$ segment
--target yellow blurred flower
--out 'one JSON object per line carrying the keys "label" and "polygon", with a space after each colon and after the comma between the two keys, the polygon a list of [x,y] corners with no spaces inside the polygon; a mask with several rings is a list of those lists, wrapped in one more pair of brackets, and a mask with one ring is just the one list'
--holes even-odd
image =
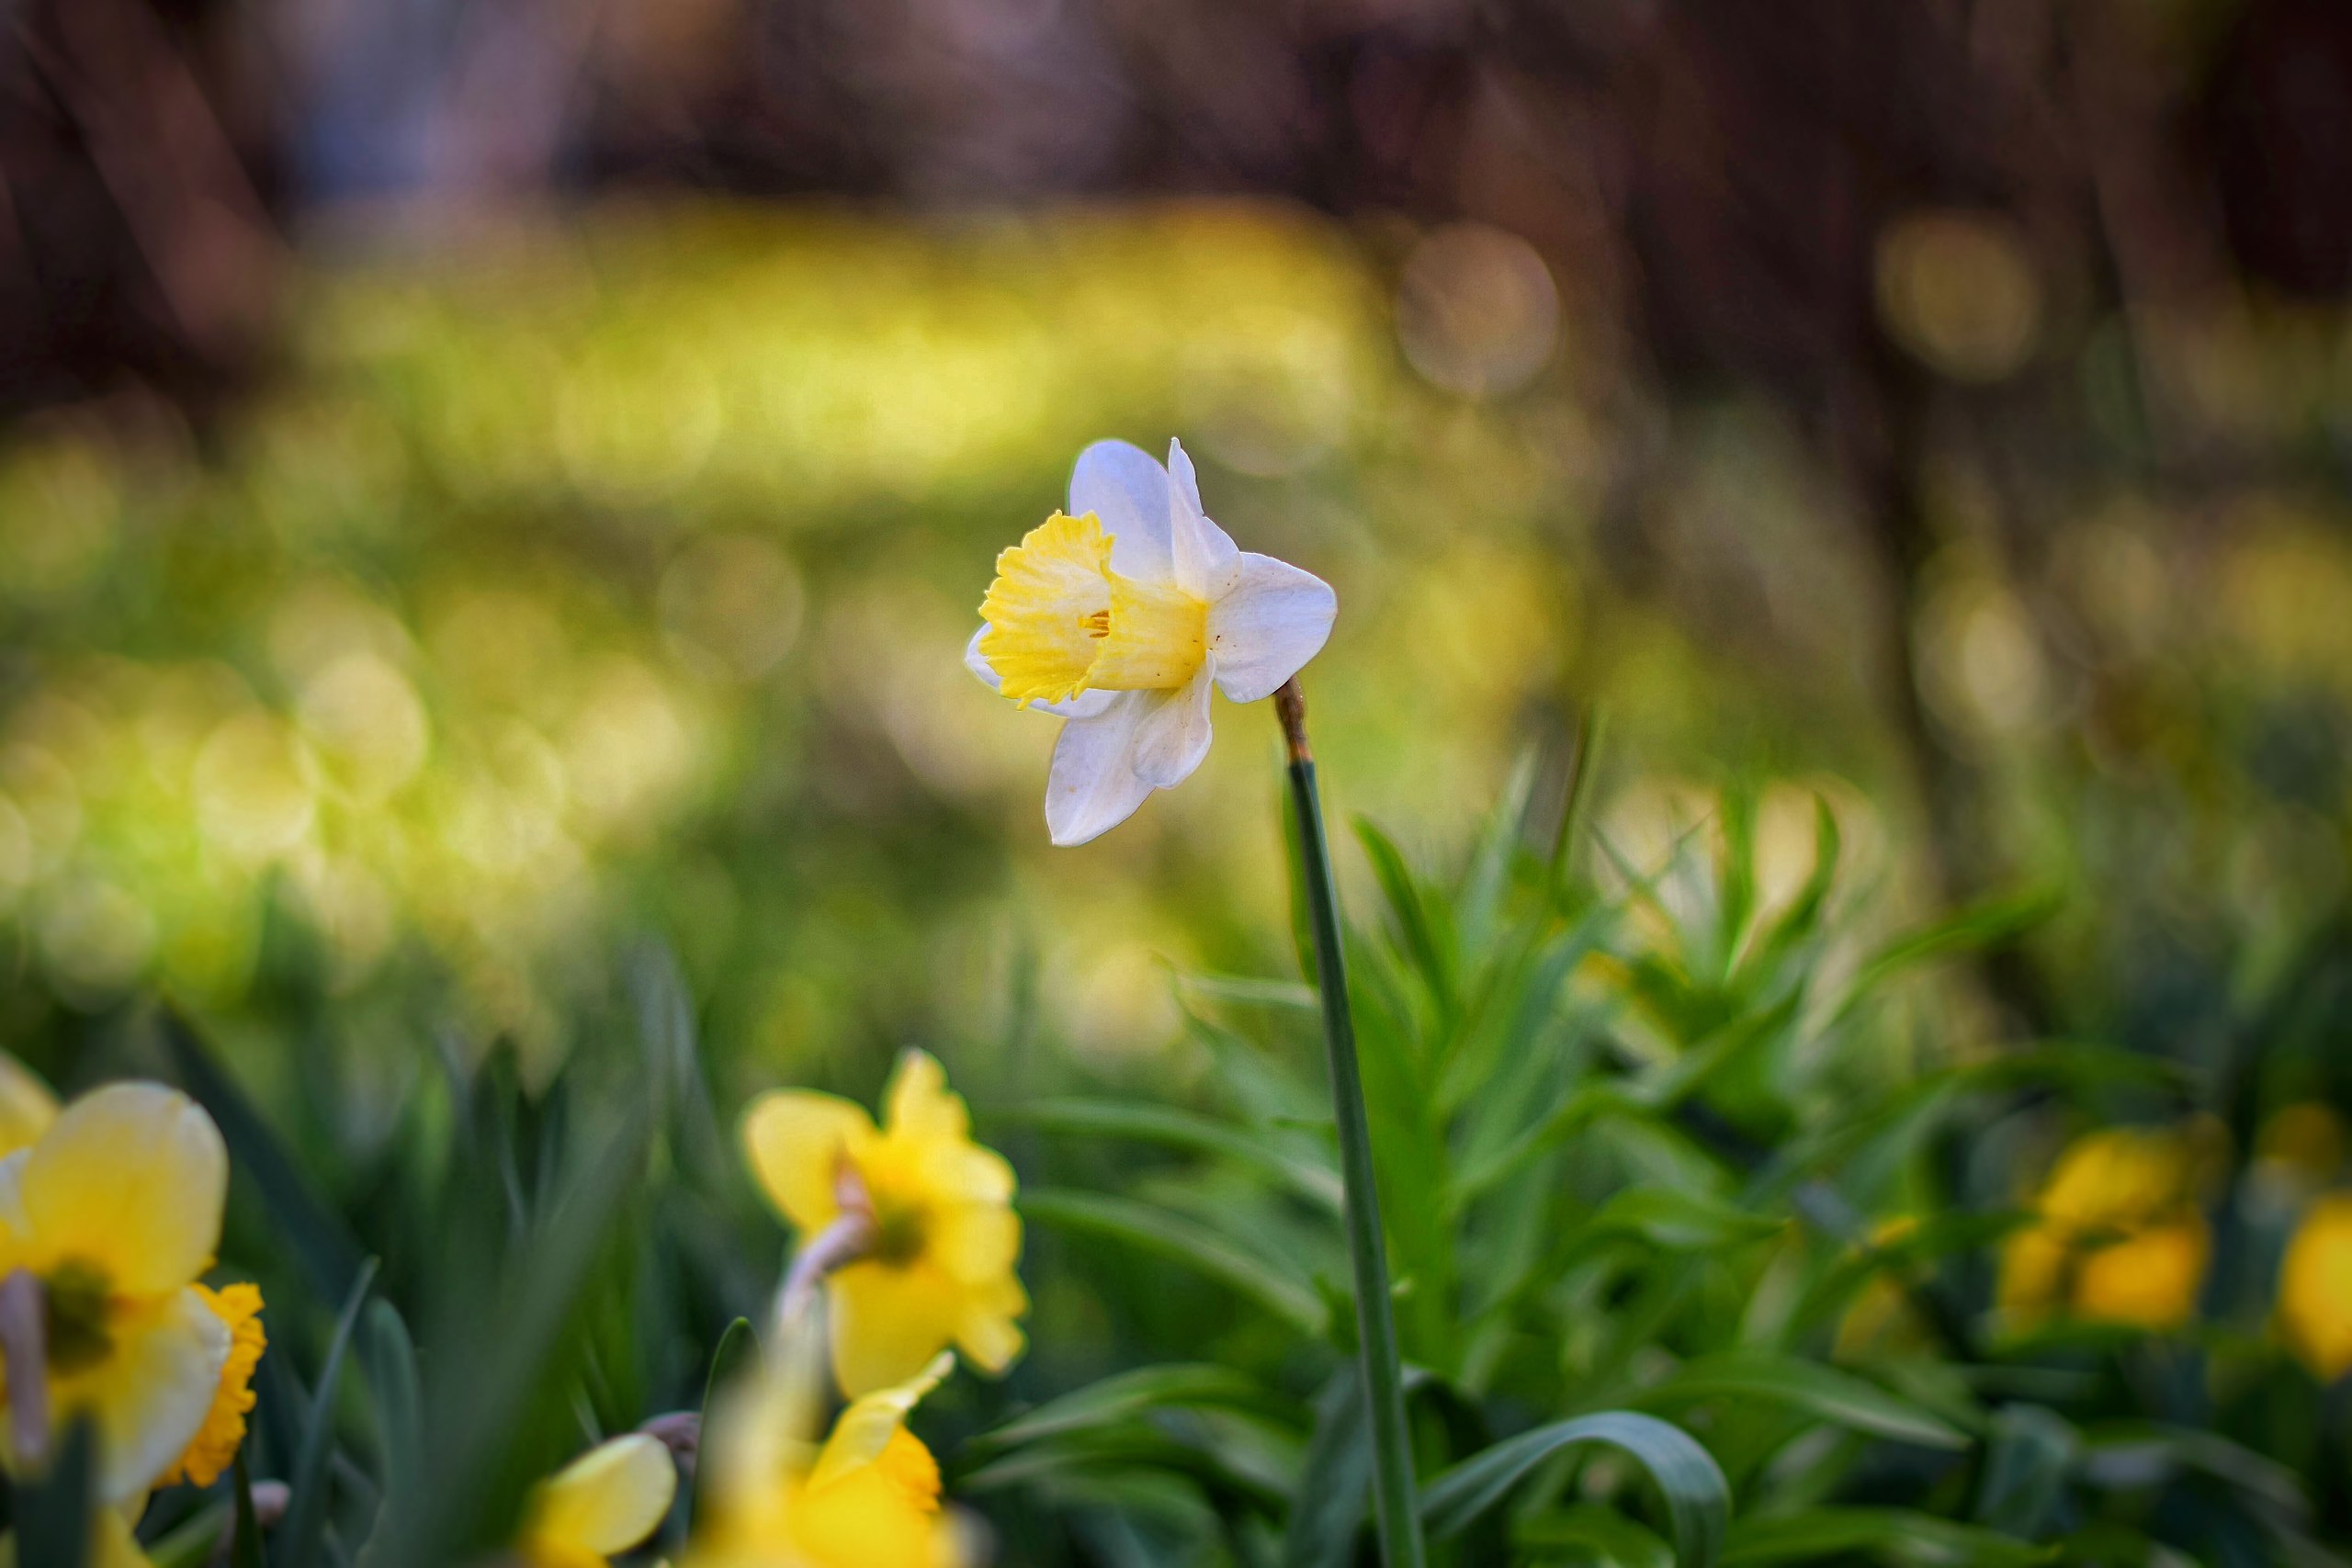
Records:
{"label": "yellow blurred flower", "polygon": [[971,1141],[967,1106],[947,1089],[940,1064],[925,1053],[904,1055],[886,1093],[887,1122],[879,1131],[861,1106],[832,1096],[797,1090],[769,1092],[752,1104],[744,1122],[744,1140],[754,1174],[767,1197],[799,1233],[802,1247],[846,1216],[869,1227],[855,1258],[826,1277],[833,1374],[846,1394],[861,1396],[912,1377],[951,1343],[989,1372],[1001,1372],[1021,1351],[1027,1299],[1015,1270],[1021,1247],[1021,1224],[1011,1207],[1015,1178],[1005,1159]]}
{"label": "yellow blurred flower", "polygon": [[1996,1300],[2006,1315],[2021,1326],[2058,1313],[2082,1319],[2159,1329],[2177,1326],[2191,1318],[2210,1258],[2212,1239],[2198,1200],[2218,1128],[2200,1122],[2176,1129],[2113,1129],[2085,1135],[2064,1151],[2034,1205],[2036,1222],[2011,1238],[2003,1256]]}
{"label": "yellow blurred flower", "polygon": [[939,1466],[926,1447],[903,1425],[915,1404],[945,1376],[954,1359],[944,1352],[915,1377],[858,1398],[842,1412],[820,1450],[808,1441],[807,1381],[786,1370],[766,1372],[722,1410],[706,1444],[708,1510],[684,1568],[957,1568],[970,1558],[956,1519],[941,1508]]}
{"label": "yellow blurred flower", "polygon": [[668,1448],[651,1436],[635,1432],[600,1444],[538,1485],[527,1507],[516,1549],[534,1568],[605,1568],[612,1557],[632,1549],[650,1536],[668,1513],[676,1494],[677,1472]]}
{"label": "yellow blurred flower", "polygon": [[2288,1246],[2280,1267],[2277,1309],[2278,1325],[2290,1348],[2323,1382],[2332,1382],[2352,1368],[2352,1192],[2334,1192],[2317,1199],[2310,1207]]}
{"label": "yellow blurred flower", "polygon": [[[109,1505],[132,1502],[184,1460],[207,1461],[192,1449],[220,1399],[236,1335],[195,1280],[210,1265],[220,1232],[227,1177],[226,1151],[209,1117],[184,1095],[152,1083],[124,1083],[103,1088],[68,1105],[35,1143],[0,1163],[0,1281],[24,1275],[37,1286],[45,1335],[46,1397],[52,1428],[84,1414],[95,1420],[100,1443],[98,1494]],[[13,1431],[27,1419],[17,1405],[22,1369],[8,1367],[8,1419]],[[11,1462],[27,1458],[9,1443]]]}

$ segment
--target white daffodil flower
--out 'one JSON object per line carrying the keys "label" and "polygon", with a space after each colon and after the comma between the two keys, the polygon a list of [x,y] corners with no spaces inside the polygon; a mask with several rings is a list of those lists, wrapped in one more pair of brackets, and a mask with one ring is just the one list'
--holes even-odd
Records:
{"label": "white daffodil flower", "polygon": [[1211,685],[1238,704],[1270,696],[1321,649],[1337,611],[1333,590],[1314,575],[1264,555],[1245,552],[1203,512],[1193,465],[1178,442],[1171,441],[1167,468],[1127,442],[1102,441],[1080,453],[1070,481],[1069,513],[1057,513],[1001,555],[965,661],[980,680],[1020,706],[1034,705],[1066,719],[1052,761],[1045,812],[1055,845],[1082,844],[1126,819],[1156,788],[1170,788],[1193,773],[1209,748]]}

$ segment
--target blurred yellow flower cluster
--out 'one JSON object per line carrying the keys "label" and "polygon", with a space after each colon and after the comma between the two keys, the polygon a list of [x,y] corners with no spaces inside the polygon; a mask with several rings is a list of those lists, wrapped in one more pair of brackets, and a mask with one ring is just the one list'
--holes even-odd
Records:
{"label": "blurred yellow flower cluster", "polygon": [[2064,1150],[2033,1205],[2034,1222],[2011,1238],[2002,1258],[1997,1303],[2013,1326],[2029,1326],[2052,1315],[2156,1329],[2177,1327],[2193,1316],[2211,1251],[2211,1229],[2200,1206],[2225,1137],[2217,1125],[2201,1121],[2177,1127],[2107,1129],[2085,1135]]}
{"label": "blurred yellow flower cluster", "polygon": [[[1009,1165],[970,1139],[967,1111],[933,1057],[909,1051],[887,1091],[884,1126],[851,1101],[807,1091],[776,1090],[753,1102],[744,1122],[745,1153],[761,1189],[802,1235],[757,1368],[718,1396],[699,1444],[699,1507],[683,1562],[690,1568],[956,1568],[975,1558],[971,1529],[943,1507],[937,1461],[905,1425],[915,1405],[952,1371],[954,1343],[987,1370],[1000,1372],[1020,1351],[1026,1297],[1014,1269],[1021,1239]],[[671,1510],[677,1477],[668,1452],[651,1438],[638,1433],[600,1445],[540,1486],[516,1544],[534,1568],[595,1568],[649,1538]],[[821,1442],[817,1439],[828,1363],[850,1399]],[[820,1331],[813,1315],[821,1299],[827,1327]]]}

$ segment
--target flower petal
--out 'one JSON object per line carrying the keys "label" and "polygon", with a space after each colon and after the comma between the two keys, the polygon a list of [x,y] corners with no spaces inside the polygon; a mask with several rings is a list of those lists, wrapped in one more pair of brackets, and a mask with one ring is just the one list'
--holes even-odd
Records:
{"label": "flower petal", "polygon": [[1001,1374],[1023,1351],[1026,1340],[1017,1320],[1027,1311],[1028,1299],[1017,1275],[1008,1272],[985,1290],[967,1294],[955,1341],[973,1365],[990,1375]]}
{"label": "flower petal", "polygon": [[1137,727],[1134,770],[1139,780],[1155,788],[1173,787],[1196,769],[1206,754],[1212,738],[1210,698],[1216,665],[1210,658],[1182,689],[1147,693],[1146,711]]}
{"label": "flower petal", "polygon": [[1091,444],[1080,454],[1070,479],[1069,510],[1072,516],[1093,513],[1114,539],[1113,570],[1125,576],[1153,582],[1169,581],[1173,571],[1170,551],[1168,475],[1150,455],[1125,441],[1106,440]]}
{"label": "flower petal", "polygon": [[779,1090],[762,1095],[747,1111],[742,1126],[743,1143],[757,1182],[771,1202],[805,1235],[821,1229],[836,1217],[835,1179],[838,1164],[845,1152],[852,1153],[878,1135],[865,1109],[849,1100],[812,1091]]}
{"label": "flower petal", "polygon": [[232,1343],[231,1330],[193,1289],[179,1289],[140,1309],[117,1313],[108,1321],[114,1342],[104,1358],[80,1372],[53,1377],[51,1393],[59,1423],[86,1411],[96,1423],[99,1442],[101,1501],[117,1504],[149,1489],[189,1445],[209,1413]]}
{"label": "flower petal", "polygon": [[1017,1216],[1007,1207],[976,1203],[955,1205],[934,1212],[931,1219],[927,1250],[944,1271],[967,1285],[987,1284],[996,1276],[1010,1274],[1017,1264],[1022,1244],[1022,1225]]}
{"label": "flower petal", "polygon": [[210,1265],[219,1239],[228,1173],[226,1149],[210,1118],[186,1095],[153,1083],[130,1082],[103,1087],[69,1105],[29,1153],[21,1176],[20,1196],[28,1230],[32,1266],[40,1269],[71,1257],[101,1269],[114,1292],[130,1296],[156,1295],[187,1284]]}
{"label": "flower petal", "polygon": [[1229,535],[1207,517],[1201,503],[1194,469],[1180,441],[1170,440],[1168,478],[1172,568],[1176,584],[1197,598],[1213,601],[1227,592],[1238,563],[1238,551]]}
{"label": "flower petal", "polygon": [[[1064,717],[1088,716],[1102,712],[1117,695],[1115,692],[1089,690],[1062,702],[1034,702],[1028,705],[1031,710]],[[967,644],[964,658],[967,669],[992,691],[1001,694],[1002,681],[980,651],[979,643],[990,629],[985,621]]]}
{"label": "flower petal", "polygon": [[1239,555],[1233,581],[1224,595],[1211,603],[1207,623],[1208,643],[1219,686],[1229,700],[1238,703],[1255,702],[1270,695],[1313,659],[1325,644],[1336,615],[1336,595],[1329,584],[1304,570],[1262,554],[1245,552]]}
{"label": "flower petal", "polygon": [[1086,842],[1129,818],[1149,794],[1152,787],[1136,775],[1134,761],[1137,727],[1153,694],[1123,692],[1101,714],[1068,720],[1055,748],[1046,793],[1046,814],[1052,843],[1066,847]]}
{"label": "flower petal", "polygon": [[938,1270],[927,1268],[901,1268],[865,1260],[839,1269],[827,1281],[834,1377],[844,1393],[854,1399],[917,1375],[953,1338],[966,1294]]}
{"label": "flower petal", "polygon": [[880,1459],[917,1404],[944,1380],[955,1365],[952,1353],[943,1351],[912,1377],[856,1398],[842,1412],[822,1449],[809,1482],[812,1486],[822,1487]]}
{"label": "flower petal", "polygon": [[605,1558],[626,1551],[646,1540],[661,1524],[676,1497],[677,1470],[667,1447],[650,1434],[633,1433],[599,1444],[542,1483],[532,1504],[526,1533],[530,1543]]}
{"label": "flower petal", "polygon": [[934,1057],[918,1048],[903,1051],[885,1093],[886,1135],[895,1138],[962,1141],[968,1136],[969,1118],[964,1100],[947,1089],[944,1069]]}

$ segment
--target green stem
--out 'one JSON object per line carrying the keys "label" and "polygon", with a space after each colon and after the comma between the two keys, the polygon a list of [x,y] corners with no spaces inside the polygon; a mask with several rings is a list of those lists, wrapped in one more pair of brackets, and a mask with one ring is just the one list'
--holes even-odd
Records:
{"label": "green stem", "polygon": [[1383,1559],[1388,1568],[1423,1568],[1426,1557],[1419,1524],[1396,1333],[1368,1122],[1348,997],[1340,927],[1312,758],[1306,739],[1304,700],[1294,679],[1274,694],[1288,749],[1288,773],[1300,838],[1302,875],[1311,918],[1343,1185],[1359,1332],[1360,1364],[1372,1425],[1377,1527]]}

